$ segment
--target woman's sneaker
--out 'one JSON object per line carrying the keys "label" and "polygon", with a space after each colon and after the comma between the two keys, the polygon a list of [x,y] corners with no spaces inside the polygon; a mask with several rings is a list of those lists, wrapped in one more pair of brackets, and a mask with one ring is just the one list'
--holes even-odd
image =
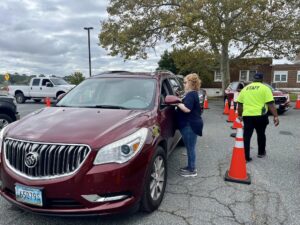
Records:
{"label": "woman's sneaker", "polygon": [[184,177],[193,177],[197,176],[197,170],[196,169],[192,171],[188,170],[184,171],[180,171],[180,175]]}
{"label": "woman's sneaker", "polygon": [[[182,167],[184,168],[180,168],[180,172],[187,172],[191,170],[187,167]],[[197,173],[197,169],[193,169],[196,171]]]}

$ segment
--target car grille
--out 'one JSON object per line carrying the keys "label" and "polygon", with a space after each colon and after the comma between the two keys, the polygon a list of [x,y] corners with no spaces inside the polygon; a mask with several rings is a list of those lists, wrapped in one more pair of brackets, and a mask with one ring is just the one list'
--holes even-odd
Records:
{"label": "car grille", "polygon": [[282,104],[286,102],[287,100],[287,98],[283,96],[279,97],[274,97],[275,103],[276,104]]}
{"label": "car grille", "polygon": [[[73,174],[76,170],[80,168],[84,161],[87,157],[90,151],[89,147],[85,145],[58,144],[50,143],[41,143],[17,140],[8,138],[4,142],[4,146],[5,158],[6,162],[10,168],[22,176],[29,178],[38,178],[36,179],[45,178],[54,178],[68,175]],[[34,153],[34,159],[28,162],[28,158],[33,155]]]}

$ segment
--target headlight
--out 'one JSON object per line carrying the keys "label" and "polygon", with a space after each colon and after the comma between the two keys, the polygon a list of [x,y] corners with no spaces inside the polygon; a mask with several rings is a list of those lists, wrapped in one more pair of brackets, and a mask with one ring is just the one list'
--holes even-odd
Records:
{"label": "headlight", "polygon": [[122,139],[108,145],[104,147],[99,150],[96,157],[94,161],[94,165],[104,164],[109,163],[124,163],[126,162],[135,156],[143,147],[145,143],[148,133],[148,129],[146,128],[141,128],[141,129],[134,133]]}
{"label": "headlight", "polygon": [[8,126],[7,126],[3,128],[2,128],[0,132],[0,154],[2,150],[2,145],[4,134],[5,131]]}

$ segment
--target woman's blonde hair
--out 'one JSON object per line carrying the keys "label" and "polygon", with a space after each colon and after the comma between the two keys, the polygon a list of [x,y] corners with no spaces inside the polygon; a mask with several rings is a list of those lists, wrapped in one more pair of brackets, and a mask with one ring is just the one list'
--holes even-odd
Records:
{"label": "woman's blonde hair", "polygon": [[201,90],[200,89],[201,84],[201,80],[198,75],[199,74],[193,73],[191,74],[189,74],[185,77],[186,79],[190,84],[191,89],[197,91]]}

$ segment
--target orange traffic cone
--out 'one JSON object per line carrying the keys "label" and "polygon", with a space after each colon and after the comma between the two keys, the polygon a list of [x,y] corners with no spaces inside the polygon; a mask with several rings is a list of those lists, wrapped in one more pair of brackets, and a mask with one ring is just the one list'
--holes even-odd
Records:
{"label": "orange traffic cone", "polygon": [[237,117],[234,122],[232,128],[231,126],[232,129],[243,128],[243,124],[242,123],[239,119],[238,117]]}
{"label": "orange traffic cone", "polygon": [[207,95],[205,95],[204,105],[204,109],[209,109],[208,102]]}
{"label": "orange traffic cone", "polygon": [[51,105],[51,101],[49,97],[46,97],[44,101],[45,101],[46,107],[50,107]]}
{"label": "orange traffic cone", "polygon": [[229,110],[228,101],[226,98],[225,102],[223,114],[226,115],[230,114],[229,113]]}
{"label": "orange traffic cone", "polygon": [[299,93],[296,101],[295,108],[296,109],[300,109],[300,95]]}
{"label": "orange traffic cone", "polygon": [[230,169],[226,171],[224,179],[227,181],[246,184],[251,184],[251,180],[250,176],[247,172],[246,166],[246,162],[244,150],[243,132],[243,128],[238,128],[236,137],[235,141],[235,145],[233,149],[233,153],[231,161]]}
{"label": "orange traffic cone", "polygon": [[234,104],[232,99],[231,104],[228,117],[227,122],[234,122],[235,118]]}

